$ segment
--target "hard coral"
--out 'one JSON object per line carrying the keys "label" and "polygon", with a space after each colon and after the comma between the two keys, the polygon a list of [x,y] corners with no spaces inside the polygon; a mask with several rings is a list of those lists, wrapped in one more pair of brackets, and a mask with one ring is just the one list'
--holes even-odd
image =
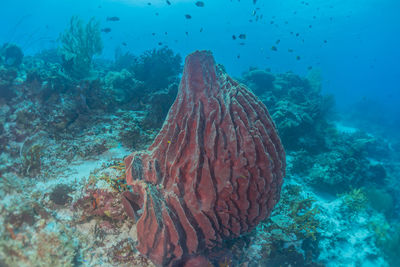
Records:
{"label": "hard coral", "polygon": [[225,240],[234,238],[254,228],[257,224],[268,216],[279,199],[282,180],[285,174],[285,154],[274,125],[265,106],[246,88],[229,77],[220,66],[216,66],[211,53],[206,51],[197,51],[187,57],[184,72],[177,97],[169,112],[162,129],[148,150],[134,153],[125,159],[127,170],[127,183],[133,187],[134,193],[140,195],[135,204],[143,209],[137,224],[138,242],[138,250],[152,260],[156,265],[171,266],[184,262],[192,257],[196,257],[221,244]]}

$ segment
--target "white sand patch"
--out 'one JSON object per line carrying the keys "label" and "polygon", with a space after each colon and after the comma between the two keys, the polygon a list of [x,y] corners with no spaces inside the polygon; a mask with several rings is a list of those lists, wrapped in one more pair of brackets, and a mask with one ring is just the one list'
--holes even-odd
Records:
{"label": "white sand patch", "polygon": [[55,179],[39,182],[36,185],[36,190],[43,192],[43,193],[51,191],[52,188],[59,184],[65,184],[73,186],[78,184],[82,184],[86,182],[89,177],[91,172],[114,159],[120,159],[130,154],[130,152],[120,145],[111,149],[92,159],[78,161],[74,162],[69,165],[69,170]]}

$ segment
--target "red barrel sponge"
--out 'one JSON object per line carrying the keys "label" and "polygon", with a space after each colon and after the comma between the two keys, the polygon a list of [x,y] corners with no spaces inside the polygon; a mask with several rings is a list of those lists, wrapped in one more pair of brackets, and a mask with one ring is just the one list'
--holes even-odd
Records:
{"label": "red barrel sponge", "polygon": [[170,110],[161,130],[152,145],[145,151],[136,152],[125,158],[127,183],[132,186],[134,195],[125,204],[132,203],[131,213],[139,208],[137,226],[138,250],[159,266],[174,266],[193,256],[205,253],[225,240],[237,237],[243,233],[249,231],[268,216],[279,199],[282,182],[285,172],[285,153],[273,122],[265,106],[251,91],[228,76],[222,67],[216,64],[210,51],[197,51],[186,57],[184,70],[177,97]]}

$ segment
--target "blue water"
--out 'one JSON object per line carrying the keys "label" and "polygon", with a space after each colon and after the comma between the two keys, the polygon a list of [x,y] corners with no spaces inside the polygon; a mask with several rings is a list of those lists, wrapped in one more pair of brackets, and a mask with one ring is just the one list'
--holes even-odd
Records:
{"label": "blue water", "polygon": [[[80,1],[76,0],[62,1],[43,0],[35,1],[14,0],[1,3],[0,13],[0,43],[11,41],[23,47],[26,54],[57,46],[57,36],[67,27],[71,15],[77,15],[86,20],[93,16],[99,19],[103,27],[109,27],[113,30],[103,36],[105,46],[103,57],[112,58],[116,47],[136,53],[158,46],[159,42],[184,55],[197,49],[209,49],[213,51],[217,61],[225,65],[230,74],[239,75],[250,66],[270,68],[274,71],[283,72],[290,70],[296,73],[305,74],[310,66],[321,71],[323,78],[323,91],[336,94],[338,107],[344,108],[367,97],[377,101],[391,114],[399,116],[400,82],[400,69],[397,64],[400,60],[400,18],[398,14],[400,2],[393,0],[360,0],[356,1],[334,0],[312,0],[306,1],[294,0],[278,1],[280,0],[258,1],[255,6],[250,0],[237,1],[233,0],[204,1],[205,6],[201,8],[196,6],[193,1],[183,0],[174,0],[170,6],[163,0]],[[237,36],[241,33],[246,34],[247,40],[231,40],[233,33]],[[106,16],[118,16],[121,20],[117,22],[106,22]],[[256,22],[252,12],[259,7],[255,15],[263,15],[262,19]],[[273,45],[277,46],[278,52],[270,50]],[[190,14],[193,18],[185,19],[184,14]],[[291,54],[288,49],[295,50]],[[126,42],[126,47],[120,44]],[[274,43],[279,39],[280,44]],[[239,45],[241,41],[246,45]],[[301,59],[295,60],[298,55]]]}

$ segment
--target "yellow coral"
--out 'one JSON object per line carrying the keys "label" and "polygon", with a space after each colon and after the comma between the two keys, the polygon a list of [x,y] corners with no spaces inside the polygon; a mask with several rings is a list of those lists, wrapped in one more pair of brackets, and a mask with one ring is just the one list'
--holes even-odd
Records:
{"label": "yellow coral", "polygon": [[365,193],[363,189],[359,188],[358,189],[354,189],[346,193],[340,195],[338,196],[343,197],[343,204],[348,208],[350,212],[355,213],[360,212],[360,211],[365,209],[367,205],[367,198]]}
{"label": "yellow coral", "polygon": [[117,192],[123,192],[128,190],[128,187],[125,181],[125,166],[124,162],[114,162],[113,165],[109,166],[109,168],[114,169],[118,172],[115,178],[111,177],[106,174],[104,174],[99,178],[105,181]]}
{"label": "yellow coral", "polygon": [[291,224],[288,228],[289,232],[295,233],[297,236],[301,236],[306,238],[311,237],[314,241],[316,238],[317,229],[319,225],[319,221],[314,217],[321,212],[317,207],[311,208],[315,200],[312,198],[307,198],[296,202],[292,206],[290,216],[294,221],[295,223]]}

